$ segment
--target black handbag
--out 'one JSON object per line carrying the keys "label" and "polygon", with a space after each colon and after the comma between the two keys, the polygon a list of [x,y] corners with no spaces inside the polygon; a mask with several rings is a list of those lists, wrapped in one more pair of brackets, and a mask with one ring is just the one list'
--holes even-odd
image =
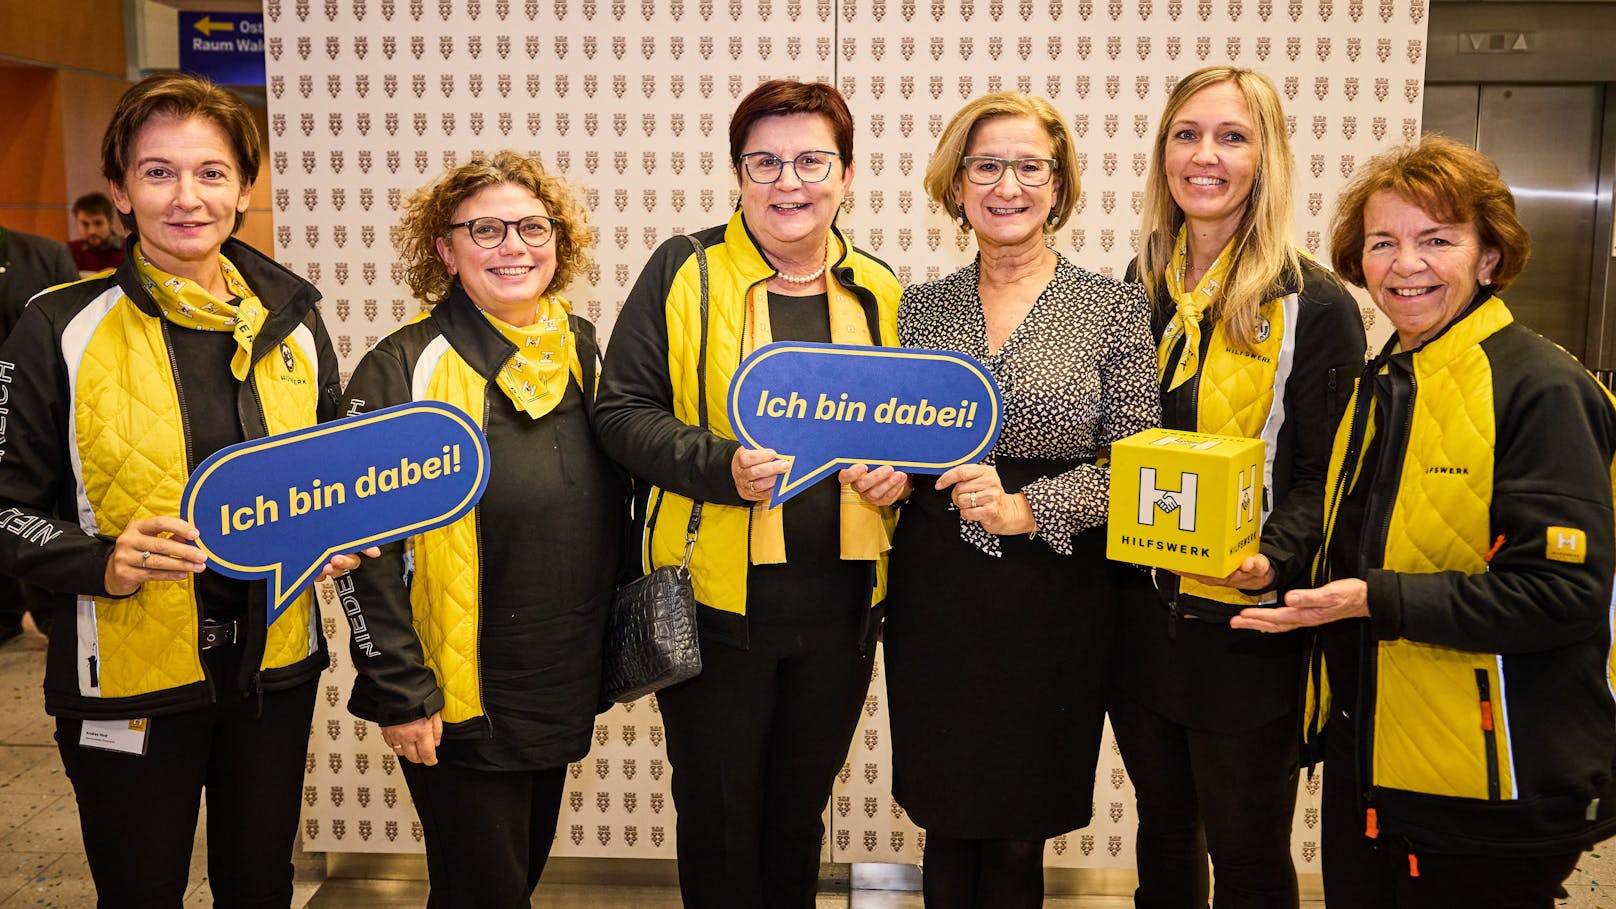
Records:
{"label": "black handbag", "polygon": [[[680,565],[662,567],[617,589],[609,609],[604,649],[603,690],[606,699],[623,704],[699,675],[702,667],[697,626],[697,607],[689,567],[699,528],[703,502],[694,502],[685,537],[684,553]],[[694,248],[700,275],[701,328],[698,363],[698,408],[700,427],[708,426],[705,373],[708,332],[709,276],[704,247],[693,237],[686,236]]]}

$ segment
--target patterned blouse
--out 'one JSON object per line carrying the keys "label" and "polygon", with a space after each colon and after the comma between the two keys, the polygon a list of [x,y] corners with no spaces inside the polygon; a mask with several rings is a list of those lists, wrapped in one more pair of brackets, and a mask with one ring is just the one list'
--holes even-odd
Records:
{"label": "patterned blouse", "polygon": [[[950,350],[974,356],[988,367],[999,385],[1005,409],[1003,429],[989,457],[1036,458],[1073,461],[1101,457],[1112,442],[1160,424],[1160,406],[1155,347],[1150,334],[1147,299],[1142,285],[1124,283],[1078,268],[1058,253],[1054,278],[997,353],[988,354],[986,326],[978,291],[980,260],[934,282],[913,286],[905,290],[898,315],[900,342],[906,346]],[[1105,524],[1109,490],[1109,468],[1087,463],[1028,484],[1023,490],[1039,527],[1035,535],[1060,554],[1071,554],[1073,534]],[[996,536],[962,519],[961,535],[987,554],[1001,556]]]}

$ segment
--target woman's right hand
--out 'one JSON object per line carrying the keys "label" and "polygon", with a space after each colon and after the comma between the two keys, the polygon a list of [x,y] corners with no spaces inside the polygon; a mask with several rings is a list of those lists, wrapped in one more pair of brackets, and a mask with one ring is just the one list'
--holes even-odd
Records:
{"label": "woman's right hand", "polygon": [[770,497],[777,478],[789,469],[791,461],[779,458],[773,449],[747,449],[743,447],[737,450],[732,459],[732,474],[737,492],[742,499],[751,502],[766,502]]}
{"label": "woman's right hand", "polygon": [[441,712],[403,724],[380,727],[384,742],[402,759],[432,767],[437,764],[436,749],[442,739],[442,721]]}
{"label": "woman's right hand", "polygon": [[200,536],[198,530],[191,524],[176,517],[151,517],[131,522],[116,539],[114,549],[107,562],[104,577],[104,587],[109,594],[119,597],[131,595],[146,581],[179,581],[205,570],[206,555],[199,548],[190,544]]}
{"label": "woman's right hand", "polygon": [[908,475],[885,464],[873,469],[866,465],[861,464],[839,471],[838,482],[850,485],[868,505],[889,506],[910,496],[913,488]]}
{"label": "woman's right hand", "polygon": [[1274,585],[1275,572],[1269,559],[1260,552],[1244,559],[1239,567],[1225,577],[1220,578],[1205,576],[1187,572],[1175,572],[1179,577],[1195,581],[1208,586],[1218,586],[1246,590],[1268,590]]}

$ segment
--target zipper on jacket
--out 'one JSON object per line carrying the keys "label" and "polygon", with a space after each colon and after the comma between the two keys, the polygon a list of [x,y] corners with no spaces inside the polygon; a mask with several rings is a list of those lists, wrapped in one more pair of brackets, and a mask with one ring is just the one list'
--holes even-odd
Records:
{"label": "zipper on jacket", "polygon": [[[482,556],[480,525],[481,521],[480,508],[473,508],[474,552],[478,553],[476,586],[477,606],[477,620],[473,643],[473,657],[476,670],[474,674],[477,687],[478,702],[485,724],[486,737],[492,739],[494,730],[492,718],[488,711],[483,688],[483,668],[481,660],[481,643],[484,620],[483,610],[485,605],[485,560]],[[490,397],[485,389],[482,426],[486,432],[491,416]]]}
{"label": "zipper on jacket", "polygon": [[[171,375],[173,379],[179,412],[187,473],[196,467],[184,386],[180,374],[177,357],[172,341],[169,324],[166,319],[159,317],[159,327],[169,359]],[[195,640],[191,642],[195,650],[197,662],[208,690],[208,704],[217,703],[217,693],[215,684],[201,649],[200,629],[204,619],[204,608],[193,577],[191,584],[191,594],[195,611],[198,632]]]}
{"label": "zipper on jacket", "polygon": [[99,681],[98,656],[92,655],[87,658],[89,679],[91,687],[99,688]]}
{"label": "zipper on jacket", "polygon": [[1495,715],[1490,690],[1490,679],[1486,668],[1477,668],[1474,672],[1477,686],[1480,711],[1480,720],[1485,750],[1488,798],[1494,801],[1501,799],[1501,786]]}

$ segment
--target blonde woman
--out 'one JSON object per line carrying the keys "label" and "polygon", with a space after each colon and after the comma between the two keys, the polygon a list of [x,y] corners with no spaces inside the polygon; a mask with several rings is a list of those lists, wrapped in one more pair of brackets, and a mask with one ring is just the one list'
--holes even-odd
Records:
{"label": "blonde woman", "polygon": [[1270,80],[1253,70],[1213,66],[1186,76],[1171,92],[1158,129],[1146,191],[1143,248],[1129,271],[1150,294],[1165,427],[1258,438],[1266,442],[1261,550],[1226,579],[1179,577],[1157,571],[1155,592],[1145,591],[1122,625],[1119,690],[1110,717],[1138,798],[1138,907],[1206,907],[1208,853],[1216,870],[1217,906],[1296,906],[1297,891],[1289,844],[1298,762],[1296,703],[1304,641],[1300,635],[1268,636],[1230,629],[1229,617],[1305,579],[1310,545],[1319,524],[1330,437],[1364,357],[1365,337],[1355,303],[1336,279],[1293,246],[1292,157],[1279,98]]}
{"label": "blonde woman", "polygon": [[[950,276],[906,290],[899,313],[899,338],[905,345],[960,351],[984,362],[1004,392],[1004,428],[986,462],[915,480],[894,541],[892,590],[884,639],[893,741],[894,796],[926,832],[924,890],[928,908],[1040,906],[1044,840],[1089,823],[1116,609],[1103,537],[1110,472],[1095,459],[1113,441],[1157,423],[1154,362],[1143,290],[1080,268],[1049,247],[1048,237],[1069,219],[1080,190],[1072,137],[1060,115],[1046,99],[1006,91],[977,98],[956,113],[943,132],[925,179],[926,192],[976,238],[978,257]],[[888,467],[852,480],[867,500],[879,502],[889,493]]]}

